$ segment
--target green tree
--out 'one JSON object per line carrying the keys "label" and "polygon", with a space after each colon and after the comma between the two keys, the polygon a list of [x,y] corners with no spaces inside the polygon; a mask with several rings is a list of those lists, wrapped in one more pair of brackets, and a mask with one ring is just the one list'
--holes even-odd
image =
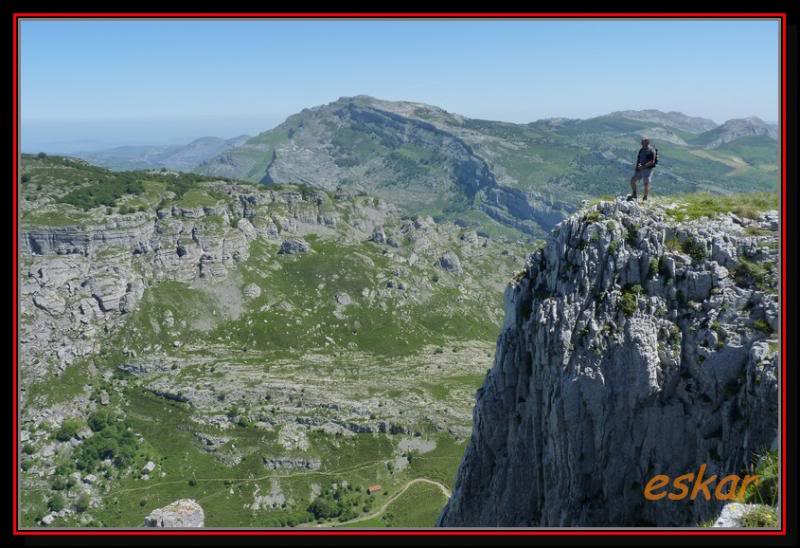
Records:
{"label": "green tree", "polygon": [[55,469],[55,474],[59,476],[67,476],[73,471],[73,467],[67,463],[63,463],[58,465]]}
{"label": "green tree", "polygon": [[109,415],[108,411],[104,410],[98,410],[89,417],[87,422],[90,428],[95,432],[99,432],[105,428],[109,423]]}
{"label": "green tree", "polygon": [[57,476],[52,480],[51,487],[55,490],[60,491],[68,488],[68,482],[66,478],[62,476]]}
{"label": "green tree", "polygon": [[57,440],[62,442],[67,441],[76,436],[81,423],[74,419],[65,419],[62,424],[58,431],[56,432],[55,436]]}
{"label": "green tree", "polygon": [[63,509],[65,503],[63,495],[60,493],[56,493],[48,502],[48,507],[52,512],[57,512]]}
{"label": "green tree", "polygon": [[86,493],[82,493],[78,498],[76,502],[76,510],[80,513],[84,512],[89,508],[91,500],[89,495]]}
{"label": "green tree", "polygon": [[333,514],[333,509],[329,501],[321,497],[317,497],[311,504],[308,508],[308,511],[312,513],[316,519],[326,519],[330,518]]}

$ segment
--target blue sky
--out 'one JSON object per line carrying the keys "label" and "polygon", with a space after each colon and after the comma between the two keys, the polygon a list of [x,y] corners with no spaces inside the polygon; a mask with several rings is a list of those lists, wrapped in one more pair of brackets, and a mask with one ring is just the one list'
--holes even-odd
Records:
{"label": "blue sky", "polygon": [[471,117],[520,122],[555,116],[587,118],[616,110],[652,108],[674,110],[723,122],[730,118],[755,115],[772,122],[779,118],[779,26],[774,21],[396,21],[60,21],[23,21],[21,33],[21,100],[23,149],[64,151],[124,144],[182,143],[205,134],[226,137],[269,129],[297,110],[364,93],[384,99],[422,101]]}

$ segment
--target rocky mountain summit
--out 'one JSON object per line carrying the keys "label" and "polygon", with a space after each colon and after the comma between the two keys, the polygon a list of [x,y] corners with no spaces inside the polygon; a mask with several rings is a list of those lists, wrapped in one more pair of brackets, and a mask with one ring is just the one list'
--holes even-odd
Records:
{"label": "rocky mountain summit", "polygon": [[499,178],[508,177],[493,169],[487,155],[481,153],[484,136],[477,130],[464,125],[464,118],[435,107],[418,103],[381,101],[364,95],[351,98],[342,98],[330,104],[307,109],[290,117],[282,124],[249,140],[239,147],[231,149],[199,166],[197,172],[211,175],[242,178],[270,183],[299,182],[332,191],[339,187],[367,191],[396,204],[408,212],[418,211],[432,203],[443,207],[450,201],[461,213],[473,208],[500,223],[531,234],[538,233],[540,225],[549,226],[570,209],[567,203],[559,201],[552,196],[535,195],[501,183]]}
{"label": "rocky mountain summit", "polygon": [[653,109],[647,109],[645,110],[634,110],[618,111],[611,114],[629,119],[651,123],[657,125],[665,125],[672,128],[695,134],[697,134],[711,130],[719,126],[718,124],[707,118],[689,116],[676,111],[664,112]]}
{"label": "rocky mountain summit", "polygon": [[777,447],[779,358],[776,334],[780,327],[777,289],[778,219],[776,210],[746,219],[731,213],[683,220],[675,204],[639,204],[616,200],[586,208],[557,225],[544,248],[530,255],[524,269],[505,291],[505,321],[497,342],[495,362],[476,398],[472,436],[459,469],[453,494],[439,519],[439,526],[692,526],[716,516],[724,503],[714,499],[646,501],[643,487],[656,473],[674,477],[697,471],[704,463],[708,475],[740,474],[749,469],[756,455]]}
{"label": "rocky mountain summit", "polygon": [[766,123],[758,117],[750,117],[739,119],[732,119],[727,121],[719,127],[707,132],[698,138],[703,145],[710,149],[714,149],[740,139],[753,138],[764,138],[777,141],[778,137],[778,132],[777,128]]}

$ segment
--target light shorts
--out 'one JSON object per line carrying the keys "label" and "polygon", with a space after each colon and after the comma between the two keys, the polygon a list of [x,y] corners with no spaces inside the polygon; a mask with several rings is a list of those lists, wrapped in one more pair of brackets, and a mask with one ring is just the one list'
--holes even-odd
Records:
{"label": "light shorts", "polygon": [[648,181],[652,181],[652,168],[648,168],[637,171],[634,171],[633,180],[637,181],[642,178]]}

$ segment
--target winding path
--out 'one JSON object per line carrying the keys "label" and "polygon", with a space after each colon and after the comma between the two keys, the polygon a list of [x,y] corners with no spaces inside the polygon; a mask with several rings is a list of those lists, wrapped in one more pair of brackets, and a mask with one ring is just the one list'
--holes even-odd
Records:
{"label": "winding path", "polygon": [[[385,463],[385,459],[383,459],[341,469],[332,471],[316,470],[306,470],[298,472],[282,474],[269,474],[257,477],[249,478],[233,478],[229,477],[215,478],[195,478],[197,482],[220,482],[229,481],[231,485],[242,483],[261,481],[274,478],[287,478],[308,475],[327,475],[325,476],[339,475],[379,464]],[[179,480],[172,480],[153,483],[149,485],[123,489],[111,492],[105,493],[104,496],[109,496],[118,495],[127,492],[148,490],[154,488],[166,485],[183,483],[188,480],[183,479]],[[205,498],[212,495],[207,495]]]}
{"label": "winding path", "polygon": [[[196,482],[219,482],[230,481],[229,485],[197,499],[198,502],[206,500],[226,491],[231,485],[259,481],[274,478],[287,478],[299,476],[316,475],[330,476],[337,475],[385,463],[387,459],[382,459],[331,471],[313,470],[307,470],[283,474],[271,474],[250,478],[196,478]],[[410,480],[398,491],[384,502],[378,510],[366,516],[360,516],[344,522],[335,522],[319,524],[314,522],[314,527],[335,527],[367,520],[375,518],[383,514],[390,504],[402,495],[415,483],[427,483],[437,486],[448,500],[451,495],[450,490],[441,482],[427,478],[415,478]],[[104,493],[103,497],[117,496],[127,492],[143,491],[170,484],[182,483],[187,480],[171,480],[152,483],[148,485],[111,491]],[[418,458],[441,459],[453,458],[441,456],[442,457],[418,457]],[[312,523],[300,524],[300,527],[309,525]]]}
{"label": "winding path", "polygon": [[316,527],[329,527],[334,524],[337,527],[353,523],[370,520],[376,518],[384,513],[390,504],[405,493],[407,489],[416,483],[428,483],[437,486],[448,500],[452,494],[445,485],[437,481],[426,478],[416,478],[406,483],[400,490],[386,500],[380,508],[371,514],[364,516],[360,516],[344,522],[332,523],[316,524]]}

